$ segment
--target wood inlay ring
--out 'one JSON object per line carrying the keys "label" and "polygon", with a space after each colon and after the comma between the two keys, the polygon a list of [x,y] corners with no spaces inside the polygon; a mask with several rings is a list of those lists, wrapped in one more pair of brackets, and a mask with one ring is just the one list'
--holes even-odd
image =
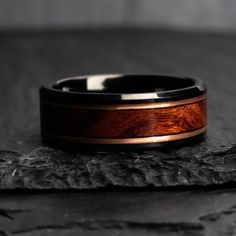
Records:
{"label": "wood inlay ring", "polygon": [[[136,145],[149,146],[172,145],[174,141],[185,141],[196,138],[202,137],[206,130],[206,89],[204,84],[194,79],[168,76],[154,75],[99,75],[95,76],[90,76],[76,77],[62,80],[49,87],[43,87],[40,89],[41,119],[41,129],[43,140],[51,144],[55,144],[61,146],[67,146],[80,147],[88,144],[92,145],[119,146],[138,146]],[[132,88],[126,86],[133,86]]]}

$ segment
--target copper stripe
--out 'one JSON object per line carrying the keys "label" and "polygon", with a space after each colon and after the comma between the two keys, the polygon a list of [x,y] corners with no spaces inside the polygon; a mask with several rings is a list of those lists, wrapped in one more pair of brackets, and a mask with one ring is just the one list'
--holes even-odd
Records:
{"label": "copper stripe", "polygon": [[180,140],[193,137],[203,133],[207,131],[206,126],[205,126],[201,128],[193,131],[180,133],[176,134],[159,136],[146,137],[138,138],[118,138],[120,139],[114,138],[92,138],[76,137],[72,137],[60,135],[56,135],[49,133],[46,132],[47,135],[54,139],[58,139],[62,141],[67,141],[76,143],[99,144],[144,144],[153,143],[166,142]]}
{"label": "copper stripe", "polygon": [[115,105],[117,104],[111,105],[79,105],[81,104],[75,105],[65,104],[50,102],[43,100],[43,103],[55,106],[66,107],[71,108],[75,108],[91,110],[123,110],[142,109],[146,109],[161,108],[172,107],[176,106],[189,104],[201,101],[207,98],[205,97],[207,96],[203,95],[197,97],[179,100],[177,101],[159,102],[155,103],[139,104],[121,104]]}

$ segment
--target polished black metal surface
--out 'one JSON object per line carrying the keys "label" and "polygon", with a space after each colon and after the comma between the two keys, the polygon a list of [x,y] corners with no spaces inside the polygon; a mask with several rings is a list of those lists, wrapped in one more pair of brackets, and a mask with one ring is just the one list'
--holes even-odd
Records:
{"label": "polished black metal surface", "polygon": [[206,87],[202,81],[192,78],[162,75],[134,74],[103,74],[99,75],[79,76],[60,80],[54,84],[41,88],[40,92],[41,96],[41,99],[48,99],[51,101],[55,101],[64,103],[68,102],[83,103],[96,103],[94,104],[105,103],[111,104],[118,103],[143,103],[158,102],[179,100],[199,96],[206,92]]}

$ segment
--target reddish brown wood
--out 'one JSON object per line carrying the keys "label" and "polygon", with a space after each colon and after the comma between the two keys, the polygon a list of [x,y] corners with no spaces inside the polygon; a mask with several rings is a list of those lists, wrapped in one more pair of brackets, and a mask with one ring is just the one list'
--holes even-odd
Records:
{"label": "reddish brown wood", "polygon": [[42,125],[42,129],[50,133],[68,136],[81,137],[106,138],[126,138],[143,137],[163,135],[175,134],[198,129],[202,127],[206,124],[206,104],[205,99],[196,103],[188,104],[165,108],[146,109],[128,110],[105,110],[83,109],[74,107],[58,106],[50,104],[44,104],[41,107]]}

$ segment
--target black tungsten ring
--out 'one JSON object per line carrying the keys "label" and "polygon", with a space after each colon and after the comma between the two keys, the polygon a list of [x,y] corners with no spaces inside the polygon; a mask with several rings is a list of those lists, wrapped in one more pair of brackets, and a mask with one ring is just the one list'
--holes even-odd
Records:
{"label": "black tungsten ring", "polygon": [[189,141],[201,140],[206,131],[206,87],[201,81],[191,78],[180,77],[161,75],[127,75],[114,74],[110,75],[94,75],[74,77],[61,80],[49,86],[40,88],[41,133],[43,140],[47,143],[61,147],[78,148],[87,146],[104,147],[143,147],[170,146],[176,143],[186,143]]}

